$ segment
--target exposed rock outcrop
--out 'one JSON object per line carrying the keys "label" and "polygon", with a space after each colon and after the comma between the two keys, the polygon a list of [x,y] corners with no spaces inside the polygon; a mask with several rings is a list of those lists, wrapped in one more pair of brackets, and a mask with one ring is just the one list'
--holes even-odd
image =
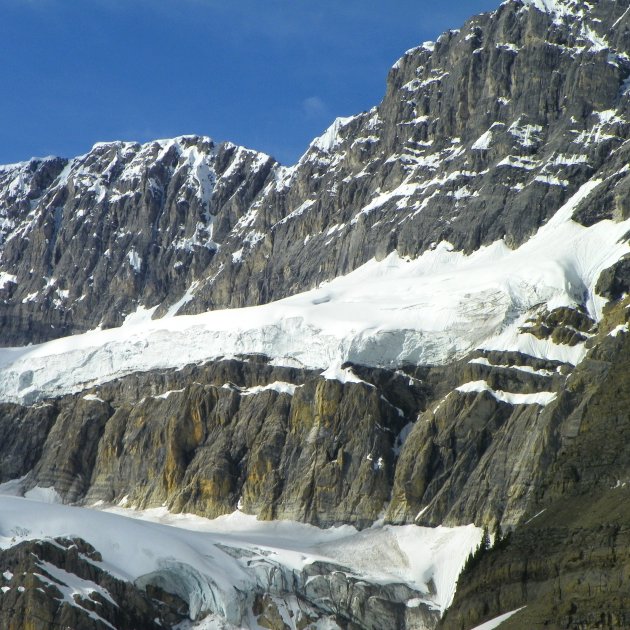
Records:
{"label": "exposed rock outcrop", "polygon": [[117,579],[97,565],[102,559],[98,551],[80,539],[59,539],[48,541],[35,541],[23,542],[0,552],[0,626],[7,630],[48,630],[52,628],[79,628],[87,630],[102,630],[114,628],[121,630],[156,630],[166,627],[172,627],[187,618],[187,605],[176,597],[154,586],[146,591],[136,588],[132,583]]}
{"label": "exposed rock outcrop", "polygon": [[[428,250],[470,253],[501,239],[506,248],[522,244],[559,213],[575,228],[615,225],[614,244],[630,215],[630,10],[613,0],[513,0],[406,54],[391,70],[384,99],[377,108],[334,124],[290,169],[255,151],[192,136],[150,143],[102,143],[75,160],[53,158],[0,168],[0,345],[24,345],[93,328],[119,326],[129,314],[149,308],[154,317],[265,303],[310,288],[394,251],[413,258]],[[456,600],[440,627],[464,629],[520,607],[505,628],[628,626],[630,551],[625,503],[629,471],[630,266],[627,254],[611,265],[604,251],[600,262],[574,257],[571,264],[595,270],[589,285],[576,268],[561,269],[570,305],[552,296],[520,310],[532,316],[515,324],[531,343],[525,347],[504,339],[441,365],[345,365],[327,371],[281,367],[265,356],[238,356],[171,370],[156,369],[108,382],[53,399],[0,404],[0,482],[12,480],[23,490],[53,487],[63,501],[88,506],[98,501],[217,517],[238,509],[265,519],[291,519],[325,527],[344,523],[366,528],[380,518],[395,524],[476,524],[505,537],[472,559],[460,580]],[[33,627],[172,627],[187,613],[181,602],[158,587],[167,579],[159,570],[134,585],[114,579],[92,561],[97,553],[80,540],[27,542],[0,552],[0,562],[7,568],[0,597],[0,625],[17,629],[16,617]],[[286,573],[265,560],[255,592],[239,595],[263,627],[284,628],[289,603],[300,603],[292,625],[303,627],[325,617],[346,628],[431,628],[440,616],[403,583],[373,584],[335,564],[312,561],[305,570]],[[89,596],[76,598],[59,572],[93,584]],[[30,369],[14,373],[17,393],[28,389],[34,376]],[[517,318],[505,312],[496,328],[497,336]],[[589,191],[573,205],[564,205],[584,184]],[[378,341],[404,338],[387,329]]]}

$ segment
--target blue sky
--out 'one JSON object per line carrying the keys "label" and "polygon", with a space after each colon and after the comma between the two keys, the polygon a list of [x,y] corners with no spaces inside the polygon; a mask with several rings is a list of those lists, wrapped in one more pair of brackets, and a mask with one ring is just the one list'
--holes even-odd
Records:
{"label": "blue sky", "polygon": [[468,16],[497,7],[501,0],[443,0],[437,4],[431,0],[0,0],[0,39],[2,90],[0,101],[0,164],[45,155],[73,156],[88,151],[94,142],[117,139],[143,141],[190,133],[209,135],[218,140],[228,140],[270,153],[285,164],[293,163],[315,136],[320,134],[336,116],[350,115],[368,109],[381,101],[388,69],[405,50],[437,36],[443,29],[459,27]]}

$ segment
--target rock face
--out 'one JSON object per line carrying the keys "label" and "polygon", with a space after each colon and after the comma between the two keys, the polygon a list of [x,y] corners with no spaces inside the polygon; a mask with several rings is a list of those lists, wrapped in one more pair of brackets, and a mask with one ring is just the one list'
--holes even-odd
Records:
{"label": "rock face", "polygon": [[[501,239],[508,248],[523,244],[564,206],[577,226],[617,225],[629,219],[630,101],[630,10],[614,0],[513,0],[406,54],[391,70],[383,103],[368,112],[335,122],[290,169],[254,151],[193,136],[146,144],[108,143],[72,160],[49,158],[0,168],[0,345],[24,345],[94,328],[118,326],[136,310],[151,309],[154,317],[265,303],[312,287],[393,252],[413,258],[444,243],[466,255]],[[524,606],[504,627],[628,627],[630,549],[625,501],[629,480],[630,264],[624,254],[587,287],[576,269],[564,269],[574,305],[544,301],[532,308],[520,331],[534,340],[523,350],[502,339],[442,365],[344,365],[328,371],[283,366],[266,356],[237,356],[171,370],[155,369],[33,404],[0,403],[0,483],[18,479],[22,490],[53,487],[65,502],[89,506],[99,501],[218,517],[238,509],[263,519],[289,519],[326,527],[345,523],[364,529],[377,521],[430,526],[474,523],[498,534],[495,546],[474,556],[460,578],[456,599],[439,627],[465,629]],[[0,621],[10,629],[17,613],[28,627],[173,627],[187,614],[180,601],[159,590],[159,577],[137,585],[117,581],[88,562],[93,553],[83,541],[28,542],[0,552],[0,561],[13,570],[0,601]],[[276,577],[281,585],[251,594],[257,623],[268,628],[305,627],[327,616],[346,628],[433,628],[439,613],[413,603],[415,593],[402,584],[374,585],[332,564],[314,561],[306,571]],[[68,607],[58,570],[89,580],[96,595]],[[287,623],[287,594],[305,604],[304,616]],[[563,204],[586,183],[590,191],[573,207]],[[580,258],[579,265],[600,270],[609,264]]]}
{"label": "rock face", "polygon": [[182,296],[208,267],[223,240],[262,189],[275,163],[270,157],[226,143],[217,146],[209,138],[185,137],[140,145],[120,142],[95,145],[90,153],[70,160],[52,158],[4,167],[0,170],[0,247],[4,275],[0,279],[3,298],[0,313],[3,345],[40,341],[100,326],[118,326],[139,304],[152,305],[166,303]]}
{"label": "rock face", "polygon": [[468,628],[499,613],[526,607],[505,624],[505,628],[531,628],[543,624],[553,627],[619,628],[628,626],[629,595],[625,578],[630,564],[627,499],[629,467],[627,431],[629,415],[628,381],[630,353],[629,338],[627,334],[608,338],[577,369],[568,382],[566,397],[567,410],[558,420],[548,439],[555,444],[556,454],[538,468],[539,482],[536,495],[521,523],[504,542],[485,554],[471,571],[462,576],[454,604],[440,628]]}
{"label": "rock face", "polygon": [[[239,508],[262,518],[298,520],[325,527],[348,522],[363,528],[383,514],[391,523],[429,525],[474,523],[512,529],[538,503],[549,467],[563,450],[558,431],[576,431],[587,391],[609,376],[609,361],[623,351],[619,345],[626,334],[608,335],[627,315],[622,303],[610,310],[589,342],[592,348],[579,367],[511,352],[481,352],[452,365],[392,370],[348,365],[343,372],[345,383],[313,371],[274,366],[263,356],[129,376],[93,389],[30,406],[2,405],[2,426],[7,435],[14,436],[30,423],[29,442],[10,439],[0,445],[3,465],[1,482],[26,475],[24,489],[53,486],[66,502],[83,503],[124,501],[143,508],[164,505],[177,512],[191,512],[215,518]],[[565,326],[568,311],[557,326]]]}
{"label": "rock face", "polygon": [[237,506],[260,517],[304,521],[323,526],[345,523],[367,526],[376,520],[389,497],[397,451],[403,430],[424,403],[427,390],[421,382],[408,387],[409,376],[377,372],[373,384],[363,381],[342,383],[296,369],[272,367],[261,358],[252,357],[249,362],[227,361],[176,371],[135,375],[104,386],[92,393],[64,397],[41,405],[24,408],[2,405],[2,427],[13,437],[22,431],[25,421],[33,426],[30,443],[8,440],[1,445],[3,464],[2,481],[18,478],[31,470],[26,486],[53,486],[68,502],[119,502],[124,496],[130,504],[147,507],[166,504],[170,509],[214,517],[234,511]]}

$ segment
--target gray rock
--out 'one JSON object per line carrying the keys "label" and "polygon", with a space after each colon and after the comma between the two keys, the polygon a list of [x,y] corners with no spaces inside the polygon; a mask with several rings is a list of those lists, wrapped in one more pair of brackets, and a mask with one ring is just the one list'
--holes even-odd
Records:
{"label": "gray rock", "polygon": [[[66,628],[79,628],[87,630],[99,630],[114,627],[120,630],[135,630],[139,628],[154,630],[173,626],[186,618],[188,608],[184,602],[156,587],[149,588],[146,592],[114,577],[97,565],[102,559],[98,551],[81,539],[56,539],[51,541],[26,541],[0,552],[0,566],[4,570],[0,577],[0,625],[7,630]],[[85,595],[74,594],[71,602],[66,600],[67,584],[60,579],[58,571],[47,569],[51,566],[67,573],[70,579],[77,577],[92,583],[94,591]]]}

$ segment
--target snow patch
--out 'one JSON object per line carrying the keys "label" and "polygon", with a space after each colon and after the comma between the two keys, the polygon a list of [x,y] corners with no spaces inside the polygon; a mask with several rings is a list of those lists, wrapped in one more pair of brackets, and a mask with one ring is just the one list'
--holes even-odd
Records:
{"label": "snow patch", "polygon": [[159,399],[168,399],[171,395],[184,392],[186,390],[183,388],[181,389],[173,390],[169,390],[161,394],[154,396],[154,398]]}
{"label": "snow patch", "polygon": [[7,284],[17,284],[17,276],[6,272],[0,272],[0,291],[6,288]]}
{"label": "snow patch", "polygon": [[355,117],[338,117],[328,129],[321,136],[317,138],[311,143],[310,147],[314,148],[326,153],[330,153],[342,140],[340,133],[341,130],[355,119]]}
{"label": "snow patch", "polygon": [[135,249],[132,249],[128,252],[127,257],[130,265],[135,273],[140,273],[142,266],[142,259]]}
{"label": "snow patch", "polygon": [[528,148],[536,146],[540,141],[540,135],[543,130],[542,126],[529,124],[521,124],[521,119],[518,120],[508,128],[509,133],[515,137],[521,146]]}
{"label": "snow patch", "polygon": [[171,317],[175,316],[182,307],[193,299],[195,292],[199,285],[199,281],[195,280],[190,285],[187,290],[181,298],[169,308],[165,317]]}
{"label": "snow patch", "polygon": [[315,200],[311,199],[308,199],[282,219],[275,225],[281,225],[301,215],[315,204]]}
{"label": "snow patch", "polygon": [[24,498],[30,500],[44,503],[55,504],[63,503],[63,499],[55,489],[54,487],[44,487],[36,486],[23,494]]}
{"label": "snow patch", "polygon": [[261,386],[255,386],[247,388],[240,388],[232,384],[227,384],[222,386],[236,391],[243,396],[247,396],[256,395],[265,391],[274,391],[282,394],[286,394],[293,396],[297,388],[301,387],[301,385],[295,385],[295,384],[282,381],[274,381],[276,382]]}
{"label": "snow patch", "polygon": [[122,325],[123,327],[134,326],[141,326],[146,323],[150,322],[153,315],[159,306],[148,308],[142,305],[139,305],[136,311],[127,315],[124,320]]}
{"label": "snow patch", "polygon": [[506,621],[511,617],[525,608],[526,607],[522,607],[517,609],[501,615],[495,618],[475,627],[471,630],[494,630],[499,627],[502,623]]}
{"label": "snow patch", "polygon": [[546,185],[555,186],[565,187],[565,188],[569,186],[569,180],[560,179],[554,176],[548,175],[538,174],[534,179],[534,181],[546,184]]}
{"label": "snow patch", "polygon": [[328,369],[321,373],[321,376],[327,380],[336,380],[342,383],[363,383],[372,387],[374,386],[361,379],[357,376],[350,367],[343,368],[338,364],[334,365],[331,365]]}
{"label": "snow patch", "polygon": [[629,332],[629,325],[630,324],[626,323],[625,324],[615,327],[609,334],[609,336],[613,337],[617,337],[620,333],[624,333],[624,334]]}
{"label": "snow patch", "polygon": [[486,391],[490,393],[496,400],[513,405],[527,405],[536,404],[542,406],[546,406],[557,398],[557,394],[553,392],[539,392],[532,394],[519,394],[506,392],[499,390],[494,390],[484,381],[475,381],[461,385],[455,390],[464,393],[480,393]]}
{"label": "snow patch", "polygon": [[489,129],[472,144],[471,149],[474,150],[485,150],[489,149],[492,141],[493,135],[491,129]]}
{"label": "snow patch", "polygon": [[470,359],[469,364],[479,364],[494,368],[505,369],[510,369],[517,370],[540,376],[549,377],[553,376],[556,372],[542,369],[535,369],[530,366],[523,365],[492,364],[487,358],[481,357]]}
{"label": "snow patch", "polygon": [[[88,617],[103,624],[113,630],[117,630],[115,627],[91,609],[83,607],[79,602],[83,599],[91,600],[91,594],[96,593],[116,606],[118,605],[112,598],[108,591],[93,582],[81,578],[75,575],[57,567],[51,563],[44,561],[39,561],[38,565],[46,574],[33,573],[41,582],[53,586],[61,592],[63,601],[69,605],[80,609],[86,613]],[[75,596],[79,598],[75,600]]]}

